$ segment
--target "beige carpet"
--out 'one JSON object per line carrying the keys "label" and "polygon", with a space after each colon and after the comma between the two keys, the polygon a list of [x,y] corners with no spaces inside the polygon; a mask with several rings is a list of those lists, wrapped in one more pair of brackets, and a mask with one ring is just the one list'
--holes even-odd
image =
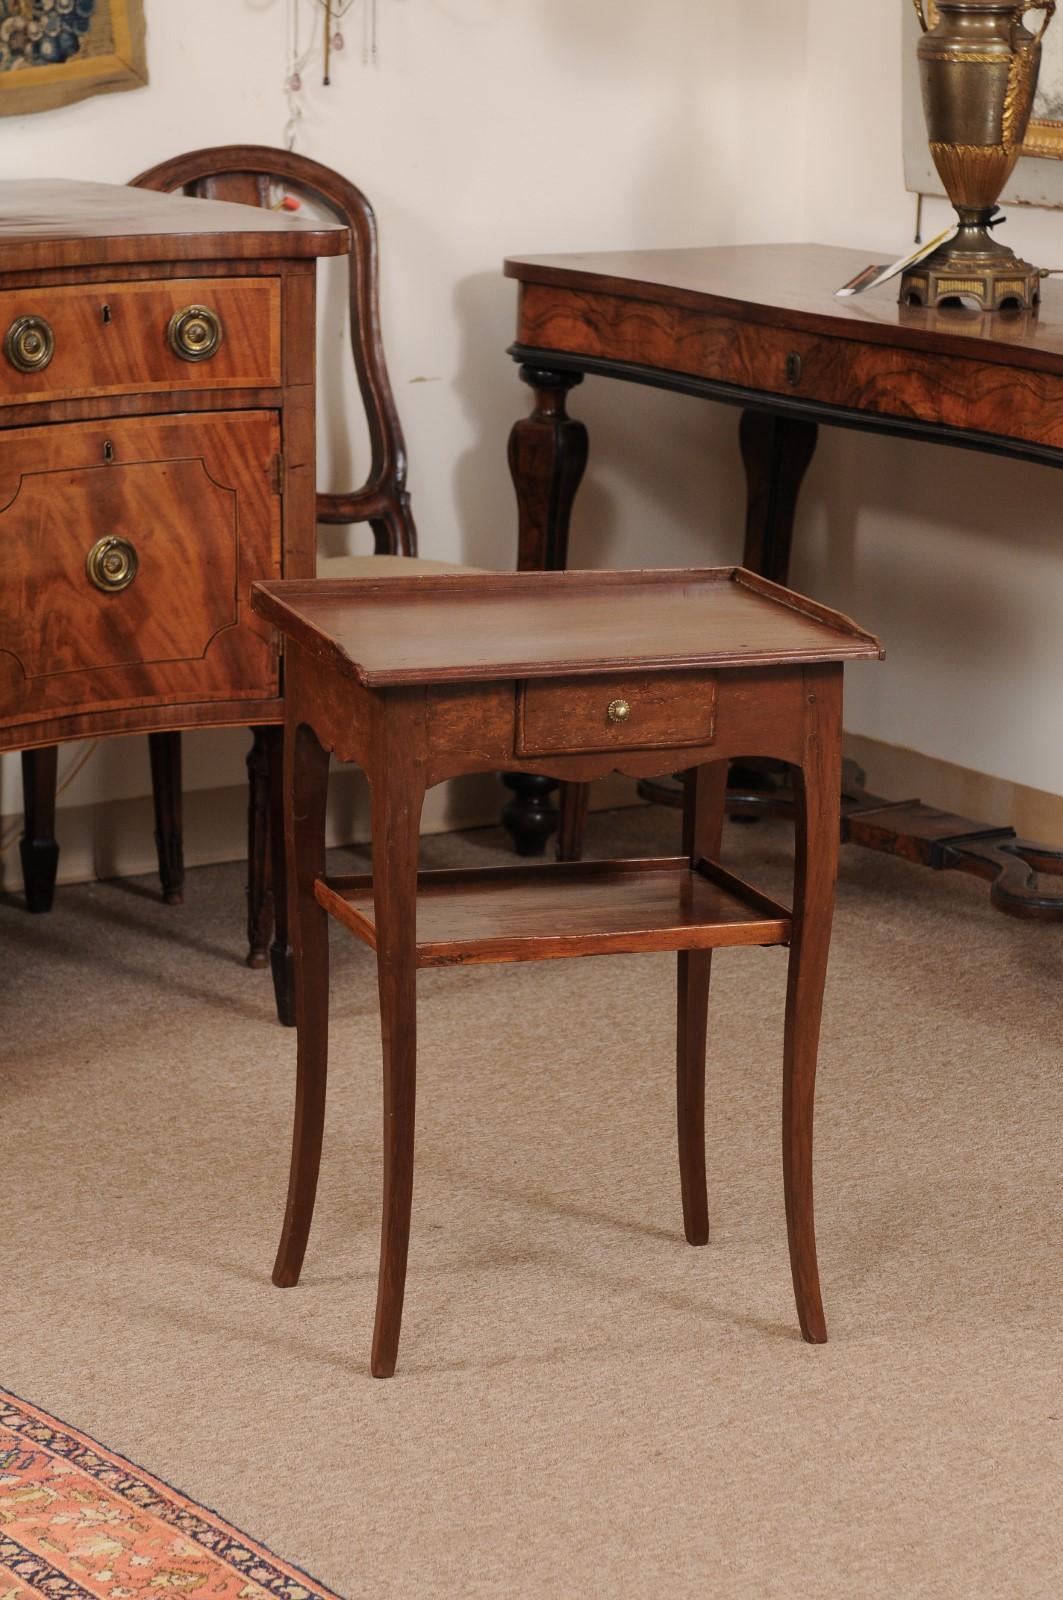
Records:
{"label": "beige carpet", "polygon": [[[1063,1593],[1063,1235],[1060,1210],[1063,928],[1020,924],[990,913],[981,885],[846,851],[822,1061],[817,1157],[821,1256],[831,1344],[812,1350],[796,1334],[781,1203],[778,1118],[783,952],[731,951],[717,961],[711,1054],[709,1158],[714,1244],[697,1252],[682,1241],[672,1121],[673,959],[631,957],[423,974],[418,1186],[399,1377],[385,1384],[367,1377],[378,1233],[379,1067],[372,958],[336,935],[333,1094],[321,1199],[302,1288],[278,1292],[268,1282],[285,1187],[294,1038],[272,1022],[268,977],[241,967],[241,873],[235,866],[192,873],[184,910],[162,908],[142,882],[64,890],[50,919],[0,906],[6,1007],[0,1173],[4,1233],[0,1382],[137,1459],[349,1597],[602,1597],[1055,1600]],[[790,868],[786,828],[729,829],[728,858],[780,889]],[[612,835],[629,854],[673,848],[675,820],[665,813],[594,818],[595,847]],[[502,859],[495,834],[430,842],[434,861]]]}

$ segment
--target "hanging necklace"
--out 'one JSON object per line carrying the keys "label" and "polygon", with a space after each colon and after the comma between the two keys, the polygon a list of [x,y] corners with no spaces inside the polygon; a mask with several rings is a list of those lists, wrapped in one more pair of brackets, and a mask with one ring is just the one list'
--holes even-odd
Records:
{"label": "hanging necklace", "polygon": [[284,131],[284,144],[286,149],[293,150],[303,112],[300,97],[303,87],[302,75],[313,53],[317,31],[317,17],[315,13],[310,39],[305,51],[300,48],[300,12],[301,0],[289,0],[289,59],[285,87],[288,103],[288,117]]}
{"label": "hanging necklace", "polygon": [[[354,4],[354,0],[317,0],[317,4],[324,10],[324,55],[323,86],[329,86],[331,81],[331,54],[342,52],[346,42],[339,25],[342,19]],[[376,14],[376,0],[364,0],[366,14],[372,9],[373,58],[375,62]],[[363,30],[365,23],[365,16],[363,16]]]}
{"label": "hanging necklace", "polygon": [[[303,75],[317,46],[319,24],[323,24],[323,86],[330,86],[332,56],[343,51],[346,43],[340,24],[356,0],[316,0],[309,40],[304,49],[301,44],[300,27],[302,0],[288,0],[288,68],[284,84],[288,105],[288,116],[284,131],[284,145],[289,150],[294,148],[303,109],[300,97],[304,88]],[[378,58],[378,0],[362,0],[362,65],[376,65]],[[1,14],[4,0],[0,0]]]}

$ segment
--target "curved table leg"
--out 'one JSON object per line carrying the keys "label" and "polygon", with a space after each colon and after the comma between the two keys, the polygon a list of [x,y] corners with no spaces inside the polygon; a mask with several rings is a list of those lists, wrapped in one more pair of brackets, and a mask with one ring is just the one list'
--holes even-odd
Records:
{"label": "curved table leg", "polygon": [[819,1038],[835,896],[840,833],[841,672],[836,668],[806,670],[809,719],[804,762],[794,773],[796,848],[793,923],[786,1003],[783,1094],[783,1165],[785,1204],[793,1283],[802,1336],[810,1343],[825,1343],[827,1336],[818,1271],[813,1204],[813,1115]]}
{"label": "curved table leg", "polygon": [[303,1261],[314,1209],[323,1136],[326,1095],[329,996],[328,915],[315,899],[314,884],[325,868],[325,818],[330,758],[309,728],[302,724],[292,734],[288,756],[293,782],[285,804],[292,882],[291,904],[294,965],[294,998],[298,1027],[297,1087],[289,1188],[282,1235],[273,1272],[273,1282],[282,1288],[297,1284]]}
{"label": "curved table leg", "polygon": [[[710,1239],[705,1158],[705,1075],[708,1007],[712,951],[685,951],[678,955],[677,1028],[677,1125],[682,1204],[686,1238],[691,1245],[706,1245]],[[688,772],[685,776],[683,853],[694,863],[703,858],[718,860],[724,819],[727,772],[727,763],[714,763]]]}
{"label": "curved table leg", "polygon": [[371,775],[374,904],[383,1065],[383,1197],[377,1301],[370,1367],[374,1377],[390,1377],[395,1371],[401,1327],[412,1208],[416,1095],[416,904],[419,831],[424,792],[422,773],[403,757],[402,717],[394,713],[383,736],[388,748]]}

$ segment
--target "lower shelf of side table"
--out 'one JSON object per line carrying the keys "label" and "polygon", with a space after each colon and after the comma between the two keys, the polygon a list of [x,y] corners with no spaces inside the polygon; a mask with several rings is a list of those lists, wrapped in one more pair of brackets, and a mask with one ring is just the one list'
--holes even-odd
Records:
{"label": "lower shelf of side table", "polygon": [[[712,862],[702,861],[694,868],[686,857],[651,860],[557,863],[470,870],[431,871],[418,874],[417,961],[420,967],[536,960],[578,956],[787,944],[791,933],[791,911]],[[377,948],[371,876],[320,878],[314,887],[317,901],[370,947]]]}

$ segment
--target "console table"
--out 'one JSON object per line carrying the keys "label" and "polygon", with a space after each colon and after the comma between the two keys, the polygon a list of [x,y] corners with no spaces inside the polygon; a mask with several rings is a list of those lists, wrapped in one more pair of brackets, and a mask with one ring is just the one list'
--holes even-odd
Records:
{"label": "console table", "polygon": [[[519,283],[518,336],[510,352],[534,394],[534,411],[512,429],[509,457],[520,507],[519,569],[564,569],[571,508],[587,461],[587,430],[566,412],[566,395],[588,374],[660,387],[741,408],[740,441],[749,489],[743,565],[779,583],[787,581],[794,515],[801,483],[815,449],[818,424],[889,433],[1063,467],[1063,285],[1046,283],[1040,316],[901,307],[893,283],[856,299],[838,300],[833,292],[869,263],[866,253],[814,245],[781,245],[524,257],[507,260],[504,272]],[[912,801],[893,803],[866,793],[850,772],[842,799],[846,837],[937,869],[956,868],[991,880],[994,905],[1017,916],[1063,918],[1063,853],[1016,838],[1015,833]],[[520,852],[535,853],[558,823],[549,802],[552,780],[513,773],[506,780],[517,793],[507,819]],[[572,854],[579,843],[579,798],[567,793],[561,855]],[[768,809],[770,797],[733,796],[732,805]]]}
{"label": "console table", "polygon": [[[4,550],[4,599],[0,614],[0,751],[23,751],[28,821],[23,857],[30,907],[50,905],[58,849],[51,835],[56,742],[105,734],[149,733],[154,765],[172,760],[170,730],[247,724],[261,731],[267,765],[279,763],[283,709],[280,655],[271,628],[250,613],[249,590],[256,577],[313,575],[316,561],[314,427],[315,257],[347,252],[347,228],[236,205],[93,183],[12,181],[0,184],[0,524]],[[281,1016],[291,1015],[283,867],[273,873],[276,908],[273,965]],[[268,803],[253,813],[252,856],[266,856]],[[174,828],[173,817],[158,819],[164,881]],[[258,789],[280,795],[280,771],[265,772]]]}

